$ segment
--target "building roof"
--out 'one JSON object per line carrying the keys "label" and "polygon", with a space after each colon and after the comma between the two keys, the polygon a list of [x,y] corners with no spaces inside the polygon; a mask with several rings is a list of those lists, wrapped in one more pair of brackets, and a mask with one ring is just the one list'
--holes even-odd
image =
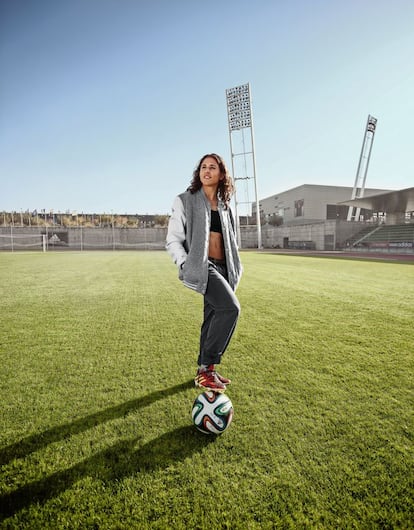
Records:
{"label": "building roof", "polygon": [[[351,186],[342,186],[326,184],[313,184],[305,183],[294,187],[261,199],[261,200],[265,200],[269,198],[273,198],[276,195],[280,195],[285,193],[289,193],[293,191],[306,189],[312,189],[324,191],[325,190],[329,190],[336,191],[334,190],[348,191],[352,191],[353,187]],[[371,194],[376,192],[378,193],[387,192],[392,190],[380,188],[365,188],[365,192]]]}
{"label": "building roof", "polygon": [[341,202],[337,204],[371,210],[375,212],[402,213],[414,211],[414,187],[383,193]]}

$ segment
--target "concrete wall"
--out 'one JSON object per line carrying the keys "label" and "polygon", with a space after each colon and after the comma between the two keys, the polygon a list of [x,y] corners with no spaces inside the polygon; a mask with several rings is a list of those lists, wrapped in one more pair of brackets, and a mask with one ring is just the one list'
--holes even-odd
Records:
{"label": "concrete wall", "polygon": [[[165,249],[166,228],[72,228],[48,227],[47,231],[40,227],[0,227],[0,250],[42,250],[43,236],[46,236],[49,250],[135,250]],[[262,243],[264,248],[287,248],[323,250],[339,250],[345,247],[346,241],[365,227],[366,223],[334,220],[292,225],[284,225],[277,227],[265,224],[262,228]],[[257,248],[257,233],[256,226],[241,226],[242,249]],[[406,252],[412,252],[411,248]]]}
{"label": "concrete wall", "polygon": [[[117,250],[164,249],[167,230],[166,228],[78,228],[48,227],[46,232],[45,227],[0,227],[0,250],[42,250],[42,236],[46,236],[47,243],[49,250],[61,250],[65,249],[78,250],[110,249]],[[306,242],[308,248],[319,250],[330,250],[341,247],[347,239],[360,230],[364,225],[358,222],[334,221],[307,223],[299,225],[274,227],[269,225],[262,226],[262,243],[265,248],[303,248]],[[255,226],[241,226],[242,248],[257,248],[257,231]]]}
{"label": "concrete wall", "polygon": [[161,228],[87,228],[73,227],[69,228],[59,227],[10,227],[0,227],[0,250],[42,250],[43,235],[46,237],[47,245],[49,249],[61,250],[66,249],[79,250],[94,249],[98,250],[111,249],[115,250],[164,249],[167,228]]}
{"label": "concrete wall", "polygon": [[[284,225],[277,227],[266,225],[262,226],[262,243],[264,248],[297,248],[321,250],[333,250],[343,248],[347,239],[361,230],[366,225],[363,223],[331,220],[329,221],[321,221],[314,223],[306,223],[299,225]],[[246,227],[241,227],[242,248],[257,248],[257,233],[256,226],[250,226]]]}

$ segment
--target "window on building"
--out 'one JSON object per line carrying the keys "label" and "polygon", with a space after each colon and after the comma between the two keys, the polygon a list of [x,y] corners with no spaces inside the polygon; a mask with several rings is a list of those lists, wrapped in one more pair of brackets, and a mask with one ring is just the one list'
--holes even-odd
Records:
{"label": "window on building", "polygon": [[303,217],[304,215],[304,199],[299,199],[301,200],[296,200],[294,203],[294,216],[297,217]]}
{"label": "window on building", "polygon": [[347,218],[348,210],[348,206],[332,204],[327,204],[326,209],[326,219],[330,220],[337,219],[346,220]]}

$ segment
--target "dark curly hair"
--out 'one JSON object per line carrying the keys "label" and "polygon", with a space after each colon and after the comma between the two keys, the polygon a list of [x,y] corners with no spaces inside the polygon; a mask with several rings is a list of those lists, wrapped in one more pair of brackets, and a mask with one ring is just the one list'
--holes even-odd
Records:
{"label": "dark curly hair", "polygon": [[218,198],[223,202],[226,208],[228,207],[234,191],[234,187],[233,180],[230,175],[225,163],[221,156],[212,152],[211,154],[207,154],[202,157],[199,162],[193,173],[192,181],[187,189],[187,191],[194,193],[201,189],[202,185],[200,178],[200,169],[203,162],[207,157],[211,157],[215,159],[219,167],[222,178],[219,183],[217,194]]}

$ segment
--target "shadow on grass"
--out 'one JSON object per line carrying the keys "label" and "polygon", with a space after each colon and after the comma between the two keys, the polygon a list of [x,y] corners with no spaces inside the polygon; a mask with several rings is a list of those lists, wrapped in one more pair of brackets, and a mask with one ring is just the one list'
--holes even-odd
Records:
{"label": "shadow on grass", "polygon": [[28,484],[10,493],[0,496],[0,521],[35,503],[43,503],[60,494],[84,477],[91,477],[104,481],[115,481],[134,474],[138,472],[147,473],[168,467],[172,463],[183,460],[215,440],[214,436],[204,435],[195,430],[193,426],[185,426],[164,434],[158,438],[136,449],[138,438],[125,441],[121,441],[108,449],[67,469],[53,474],[43,479]]}
{"label": "shadow on grass", "polygon": [[[172,451],[175,446],[178,455],[186,448],[191,452],[192,445],[179,447],[185,433],[183,429],[165,435],[158,440],[143,447],[137,452],[133,451],[138,439],[123,441],[107,450],[70,468],[24,486],[8,494],[0,495],[0,521],[14,514],[35,502],[42,502],[59,494],[85,476],[98,476],[105,480],[127,475],[139,470],[150,470],[157,466],[166,465],[175,458]],[[0,450],[0,463],[3,467],[12,460],[18,458],[23,458],[40,449],[50,444],[85,431],[97,425],[126,415],[131,412],[149,405],[157,401],[186,390],[194,385],[193,380],[185,382],[163,390],[156,391],[150,394],[95,413],[66,424],[54,427],[43,432],[24,438],[18,442],[5,447]],[[193,427],[188,427],[186,432],[191,439],[190,430],[194,431]],[[200,446],[200,434],[198,437]]]}
{"label": "shadow on grass", "polygon": [[16,458],[22,458],[50,444],[68,437],[85,431],[99,424],[124,416],[130,412],[140,409],[164,398],[186,390],[194,385],[193,379],[167,389],[154,392],[146,396],[128,401],[119,405],[97,412],[69,423],[54,427],[41,433],[32,435],[23,439],[18,442],[5,447],[0,450],[0,465],[5,465],[12,460]]}

